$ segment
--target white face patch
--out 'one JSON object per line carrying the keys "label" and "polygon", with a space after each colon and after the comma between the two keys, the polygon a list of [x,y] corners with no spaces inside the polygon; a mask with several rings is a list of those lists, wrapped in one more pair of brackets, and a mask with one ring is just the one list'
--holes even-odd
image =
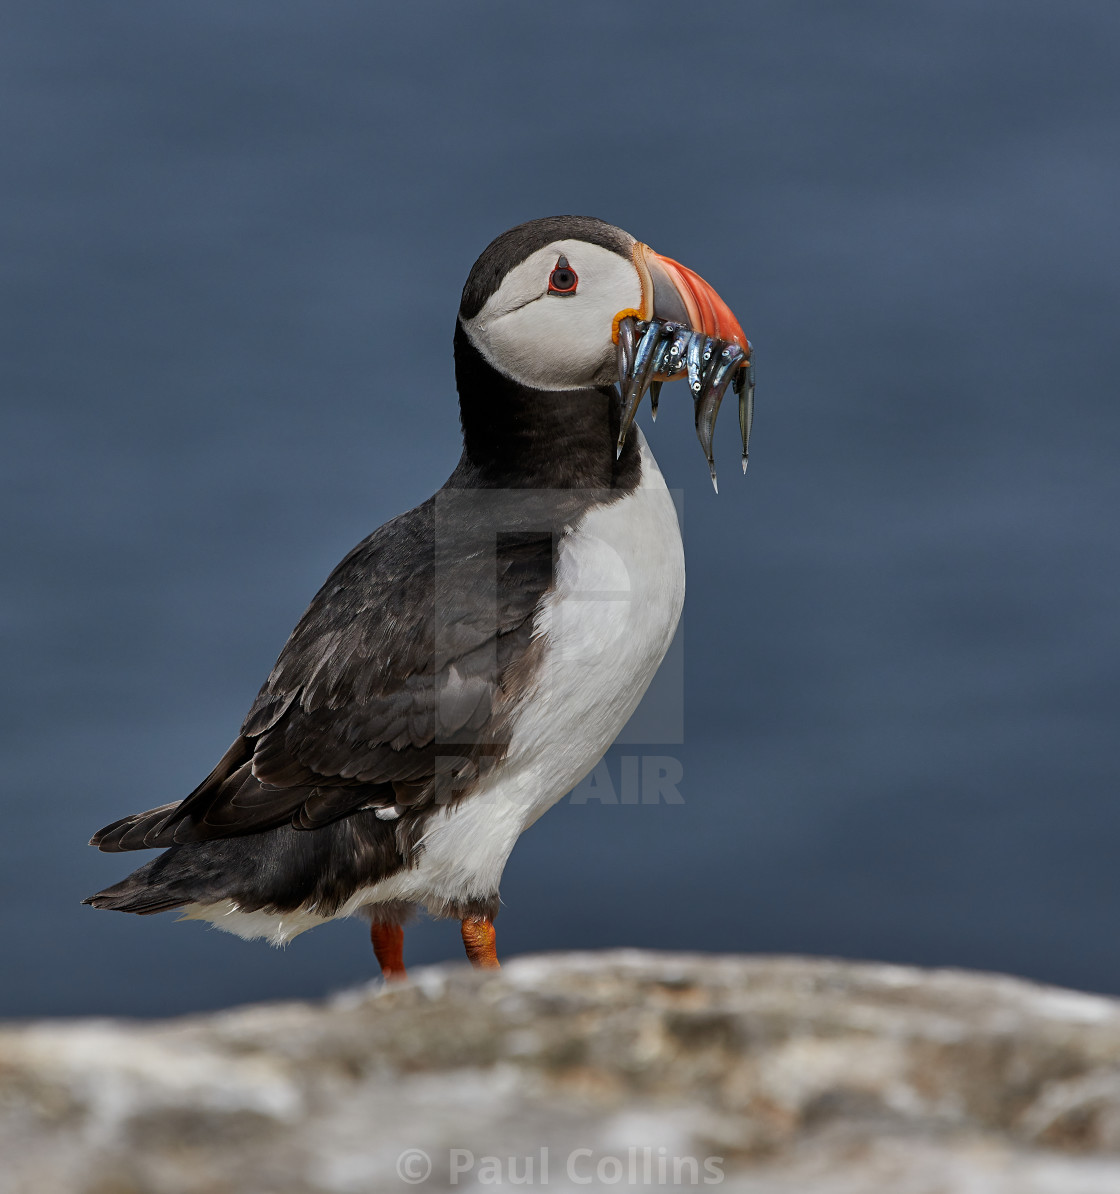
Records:
{"label": "white face patch", "polygon": [[[609,249],[573,238],[552,242],[517,265],[474,318],[462,324],[470,339],[492,366],[520,383],[539,389],[556,390],[580,388],[617,381],[616,352],[612,339],[612,321],[619,311],[640,306],[641,282],[633,262]],[[575,294],[560,296],[548,293],[549,277],[562,255],[579,278]]]}

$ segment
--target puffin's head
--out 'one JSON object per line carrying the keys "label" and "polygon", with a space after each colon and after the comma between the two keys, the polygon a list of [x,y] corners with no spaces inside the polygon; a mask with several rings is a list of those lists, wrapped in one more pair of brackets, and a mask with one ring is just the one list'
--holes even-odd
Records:
{"label": "puffin's head", "polygon": [[730,309],[701,277],[669,258],[663,257],[621,229],[592,217],[560,216],[529,221],[502,234],[487,247],[472,267],[463,292],[458,319],[467,338],[494,369],[522,385],[537,390],[572,391],[620,383],[624,408],[619,448],[646,388],[653,387],[654,411],[661,382],[687,373],[697,408],[697,429],[711,463],[711,432],[719,402],[729,382],[744,391],[750,364],[750,344]]}

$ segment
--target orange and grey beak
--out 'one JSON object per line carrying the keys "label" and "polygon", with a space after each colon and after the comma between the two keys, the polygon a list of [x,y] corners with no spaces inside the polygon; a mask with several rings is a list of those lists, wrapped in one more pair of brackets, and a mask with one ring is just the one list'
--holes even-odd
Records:
{"label": "orange and grey beak", "polygon": [[696,407],[696,430],[710,467],[713,486],[717,486],[712,448],[715,420],[725,391],[730,384],[739,396],[744,472],[747,466],[750,429],[753,418],[753,366],[751,345],[732,311],[711,286],[695,272],[639,243],[634,243],[633,260],[641,281],[641,307],[622,311],[614,318],[613,337],[617,345],[623,408],[618,447],[620,451],[645,389],[650,389],[652,413],[656,420],[659,391],[663,382],[687,374]]}
{"label": "orange and grey beak", "polygon": [[682,324],[695,332],[727,341],[735,341],[749,355],[749,343],[736,317],[714,289],[696,273],[672,259],[658,254],[644,244],[639,243],[634,246],[634,259],[642,284],[642,306],[641,319],[654,319]]}

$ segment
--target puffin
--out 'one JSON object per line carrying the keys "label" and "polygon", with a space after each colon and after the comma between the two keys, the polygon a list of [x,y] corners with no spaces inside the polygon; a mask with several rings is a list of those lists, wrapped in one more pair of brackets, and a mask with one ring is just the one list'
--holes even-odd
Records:
{"label": "puffin", "polygon": [[710,464],[713,414],[730,379],[739,393],[745,464],[753,375],[750,344],[728,306],[700,276],[600,218],[559,215],[522,223],[494,239],[472,266],[462,292],[453,343],[463,448],[449,479],[431,498],[375,530],[339,562],[296,625],[231,745],[207,777],[186,798],[117,820],[94,834],[90,844],[107,853],[159,848],[162,852],[85,904],[144,915],[172,910],[243,937],[279,945],[328,920],[354,916],[368,920],[374,954],[387,981],[404,978],[403,927],[416,913],[459,920],[467,958],[478,968],[498,967],[494,921],[503,869],[518,837],[593,769],[636,708],[674,637],[685,595],[684,552],[674,501],[633,414],[642,398],[676,376],[687,379],[696,404],[696,427]]}

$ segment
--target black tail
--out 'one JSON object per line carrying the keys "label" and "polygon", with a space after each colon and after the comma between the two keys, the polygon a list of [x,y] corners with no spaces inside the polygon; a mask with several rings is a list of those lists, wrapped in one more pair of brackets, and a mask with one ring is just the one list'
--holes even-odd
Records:
{"label": "black tail", "polygon": [[121,881],[82,901],[97,908],[137,913],[141,915],[152,914],[180,907],[192,902],[191,897],[176,886],[164,886],[153,873],[153,866],[161,860],[156,858]]}
{"label": "black tail", "polygon": [[[143,914],[155,913],[194,903],[210,903],[231,898],[243,912],[265,909],[280,912],[310,905],[330,916],[359,888],[385,878],[408,865],[422,824],[411,819],[388,822],[378,819],[373,810],[363,810],[312,831],[295,828],[289,824],[250,835],[174,845],[118,883],[84,900],[93,907]],[[159,809],[125,821],[157,816]]]}

